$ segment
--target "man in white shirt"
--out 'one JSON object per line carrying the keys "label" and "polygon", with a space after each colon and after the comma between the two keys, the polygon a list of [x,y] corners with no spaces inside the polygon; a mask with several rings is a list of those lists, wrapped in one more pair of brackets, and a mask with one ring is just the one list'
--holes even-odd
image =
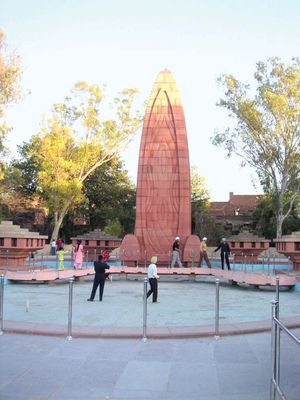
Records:
{"label": "man in white shirt", "polygon": [[148,269],[148,278],[150,286],[150,289],[147,294],[147,298],[152,294],[153,294],[152,298],[152,302],[155,303],[157,303],[158,288],[157,281],[158,277],[157,273],[157,269],[156,265],[157,261],[157,256],[153,256],[151,259],[151,264],[149,264]]}

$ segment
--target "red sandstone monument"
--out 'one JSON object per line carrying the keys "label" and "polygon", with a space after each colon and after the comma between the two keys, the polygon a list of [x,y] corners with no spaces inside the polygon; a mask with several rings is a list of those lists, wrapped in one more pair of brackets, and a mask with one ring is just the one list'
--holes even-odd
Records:
{"label": "red sandstone monument", "polygon": [[181,250],[181,257],[183,261],[191,262],[199,260],[199,238],[191,233],[191,203],[190,170],[187,135],[183,108],[180,96],[174,79],[170,71],[164,70],[158,74],[149,99],[145,115],[139,155],[137,183],[136,212],[135,235],[125,235],[120,250],[120,258],[128,264],[139,261],[148,262],[153,255],[157,255],[159,265],[169,265],[172,244],[176,236],[180,236]]}

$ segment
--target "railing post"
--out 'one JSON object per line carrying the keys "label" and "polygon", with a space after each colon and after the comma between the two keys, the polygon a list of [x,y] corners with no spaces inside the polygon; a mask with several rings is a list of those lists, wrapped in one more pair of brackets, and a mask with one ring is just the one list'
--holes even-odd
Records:
{"label": "railing post", "polygon": [[144,286],[143,305],[143,336],[142,341],[145,342],[147,341],[147,287],[148,279],[146,276],[144,279]]}
{"label": "railing post", "polygon": [[279,276],[276,276],[276,300],[278,303],[277,309],[277,313],[276,318],[279,319],[279,294],[280,290],[279,286],[280,280]]}
{"label": "railing post", "polygon": [[72,276],[69,280],[69,295],[68,314],[68,333],[67,340],[71,341],[72,339],[72,309],[73,291],[73,285],[74,279]]}
{"label": "railing post", "polygon": [[4,275],[2,274],[0,278],[0,335],[4,334],[3,333],[3,312],[4,294]]}
{"label": "railing post", "polygon": [[[281,330],[279,326],[277,326],[276,337],[276,342],[277,350],[276,352],[277,356],[276,379],[277,384],[279,385],[280,377],[280,336]],[[280,285],[279,287],[280,280],[279,276],[276,276],[276,300],[277,304],[276,309],[276,317],[279,321],[279,308],[280,303],[279,301]]]}
{"label": "railing post", "polygon": [[219,339],[219,282],[220,282],[218,278],[216,280],[216,289],[215,306],[215,336],[214,336],[216,340]]}
{"label": "railing post", "polygon": [[276,381],[278,374],[277,370],[278,364],[277,358],[278,354],[277,353],[278,349],[277,342],[277,325],[275,321],[275,320],[277,313],[277,309],[278,303],[275,299],[272,302],[272,321],[271,342],[271,363],[272,367],[271,371],[271,375],[270,400],[275,400],[276,398],[276,389],[275,384],[277,384],[277,381]]}

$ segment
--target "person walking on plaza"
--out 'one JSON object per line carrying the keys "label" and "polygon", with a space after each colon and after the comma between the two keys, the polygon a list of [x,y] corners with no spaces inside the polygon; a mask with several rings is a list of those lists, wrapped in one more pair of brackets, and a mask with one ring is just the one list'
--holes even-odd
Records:
{"label": "person walking on plaza", "polygon": [[157,279],[159,278],[157,273],[157,269],[156,265],[157,261],[157,256],[153,256],[151,259],[151,262],[148,267],[148,278],[150,286],[150,290],[147,293],[147,298],[153,294],[152,298],[152,302],[154,303],[157,303],[158,291],[158,286]]}
{"label": "person walking on plaza", "polygon": [[64,270],[64,250],[61,246],[59,249],[58,247],[57,255],[59,263],[59,265],[58,270]]}
{"label": "person walking on plaza", "polygon": [[221,242],[217,248],[213,251],[215,252],[221,249],[221,265],[223,270],[224,268],[224,257],[225,259],[228,270],[230,270],[230,264],[229,260],[230,248],[226,240],[226,238],[222,238]]}
{"label": "person walking on plaza", "polygon": [[75,250],[74,267],[76,269],[82,269],[83,261],[83,247],[82,242],[81,240],[77,240],[77,242]]}
{"label": "person walking on plaza", "polygon": [[94,266],[95,274],[92,291],[90,297],[87,301],[94,301],[94,298],[98,287],[100,284],[99,293],[99,301],[102,301],[104,290],[105,281],[109,274],[105,272],[105,270],[110,268],[110,267],[107,263],[103,262],[103,256],[99,255],[98,259],[99,260],[94,262]]}
{"label": "person walking on plaza", "polygon": [[51,242],[51,256],[55,256],[56,254],[56,242],[54,238]]}
{"label": "person walking on plaza", "polygon": [[174,242],[173,244],[172,251],[172,257],[171,268],[173,268],[176,262],[179,266],[180,267],[182,268],[183,266],[180,259],[180,249],[179,245],[180,239],[179,237],[176,237]]}
{"label": "person walking on plaza", "polygon": [[204,236],[200,244],[200,257],[199,266],[201,269],[201,265],[203,260],[204,259],[209,269],[210,267],[211,269],[211,264],[208,257],[207,252],[207,243],[206,245],[207,238],[205,237]]}

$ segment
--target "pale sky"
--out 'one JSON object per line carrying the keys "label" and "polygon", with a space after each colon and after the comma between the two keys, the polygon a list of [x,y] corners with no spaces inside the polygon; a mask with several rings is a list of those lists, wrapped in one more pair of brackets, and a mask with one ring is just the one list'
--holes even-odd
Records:
{"label": "pale sky", "polygon": [[[204,0],[50,0],[0,0],[0,26],[6,34],[10,50],[15,49],[21,57],[24,68],[22,84],[30,92],[20,104],[11,106],[7,119],[14,129],[8,143],[12,153],[16,153],[16,145],[29,140],[39,129],[42,115],[49,112],[53,104],[62,101],[76,81],[80,80],[107,85],[107,95],[112,97],[124,87],[137,87],[140,92],[137,100],[141,103],[148,99],[153,84],[158,72],[165,68],[172,71],[182,98],[185,114],[189,145],[190,163],[198,166],[199,173],[206,178],[206,185],[215,201],[227,201],[230,191],[236,194],[250,194],[261,193],[260,188],[253,188],[254,171],[239,167],[240,159],[226,159],[226,151],[212,145],[210,139],[215,129],[222,129],[232,123],[225,111],[215,106],[223,92],[216,82],[217,77],[224,73],[231,73],[240,80],[251,83],[256,63],[278,55],[286,63],[299,54],[300,24],[299,25],[300,1],[288,0]],[[123,156],[128,173],[136,184],[138,156],[141,131]]]}

